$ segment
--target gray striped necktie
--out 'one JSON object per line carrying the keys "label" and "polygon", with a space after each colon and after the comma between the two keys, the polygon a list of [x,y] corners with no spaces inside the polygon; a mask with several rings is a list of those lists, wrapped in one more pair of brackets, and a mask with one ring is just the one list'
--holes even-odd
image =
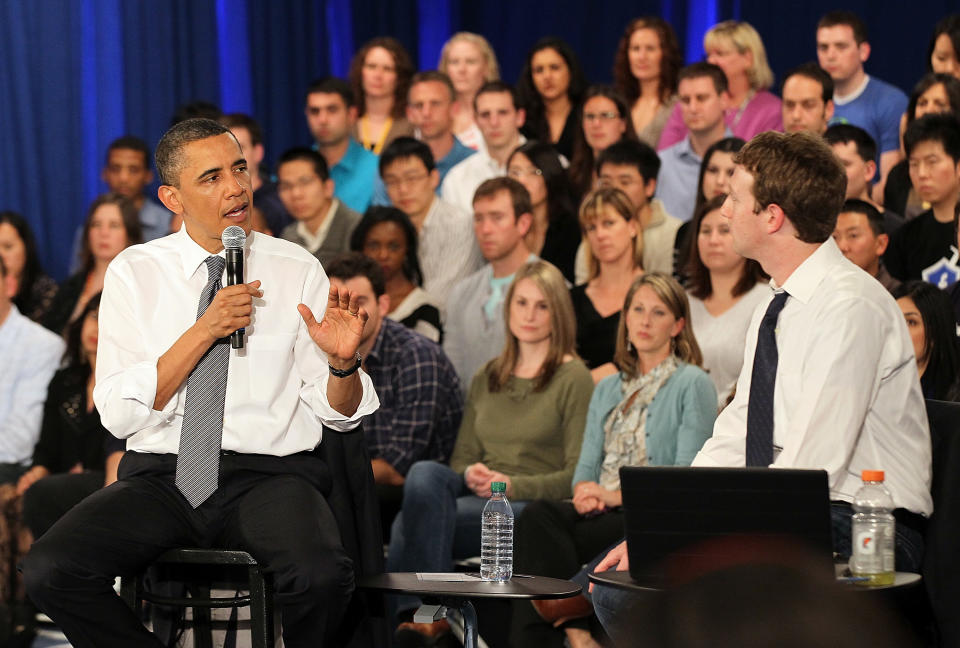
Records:
{"label": "gray striped necktie", "polygon": [[[223,343],[230,338],[225,338],[214,343],[190,373],[188,378],[176,471],[176,485],[194,509],[200,506],[217,489],[230,344]],[[226,261],[218,256],[211,256],[206,259],[208,271],[208,281],[201,294],[198,306],[197,319],[203,314],[216,294],[221,288],[221,276]]]}

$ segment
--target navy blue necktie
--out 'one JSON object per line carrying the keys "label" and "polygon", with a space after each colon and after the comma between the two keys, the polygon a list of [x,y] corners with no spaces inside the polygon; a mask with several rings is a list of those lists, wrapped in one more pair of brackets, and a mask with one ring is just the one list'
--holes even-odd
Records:
{"label": "navy blue necktie", "polygon": [[775,333],[778,318],[789,296],[786,292],[781,292],[776,295],[769,305],[759,327],[756,350],[753,364],[747,416],[746,459],[746,466],[768,466],[773,462],[774,394],[778,361],[778,352]]}

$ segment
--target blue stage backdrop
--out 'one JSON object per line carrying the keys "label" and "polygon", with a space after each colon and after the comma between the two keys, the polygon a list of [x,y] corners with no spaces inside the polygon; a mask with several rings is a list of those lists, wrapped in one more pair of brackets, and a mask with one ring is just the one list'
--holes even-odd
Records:
{"label": "blue stage backdrop", "polygon": [[[115,136],[137,134],[154,147],[178,104],[201,99],[217,103],[227,112],[250,112],[264,126],[268,162],[286,147],[310,141],[302,114],[304,87],[314,78],[328,74],[346,76],[353,51],[372,36],[388,34],[400,39],[421,69],[435,67],[443,41],[457,30],[483,33],[496,48],[505,80],[515,81],[530,45],[542,35],[557,35],[569,41],[581,57],[585,72],[592,81],[609,82],[613,55],[624,26],[634,16],[660,14],[674,25],[688,62],[702,58],[702,34],[714,22],[732,17],[751,22],[764,37],[772,67],[778,76],[794,65],[815,59],[814,32],[817,18],[837,5],[819,0],[806,3],[771,3],[758,0],[639,0],[630,3],[559,0],[547,4],[525,0],[167,0],[11,0],[0,3],[0,194],[0,208],[23,212],[35,229],[45,267],[60,280],[68,273],[70,243],[91,199],[106,188],[99,177],[106,146]],[[867,70],[908,90],[926,70],[925,52],[932,27],[940,17],[958,9],[954,0],[921,0],[906,7],[895,0],[847,0],[845,7],[858,12],[868,24],[874,49]]]}

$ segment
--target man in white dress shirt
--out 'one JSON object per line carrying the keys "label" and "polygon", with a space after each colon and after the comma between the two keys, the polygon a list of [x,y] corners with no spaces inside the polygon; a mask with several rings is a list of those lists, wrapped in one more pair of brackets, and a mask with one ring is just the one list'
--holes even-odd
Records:
{"label": "man in white dress shirt", "polygon": [[[54,619],[74,646],[162,646],[112,590],[115,575],[137,573],[168,548],[188,546],[245,549],[274,576],[287,647],[331,645],[354,589],[354,566],[346,553],[327,498],[333,483],[327,465],[313,452],[321,442],[322,424],[335,431],[348,431],[378,407],[377,397],[356,353],[367,315],[350,292],[332,288],[318,261],[298,245],[250,232],[252,188],[248,167],[235,137],[214,121],[194,119],[173,126],[158,143],[156,158],[163,183],[158,194],[170,211],[183,216],[185,227],[173,235],[125,250],[108,268],[100,313],[100,341],[94,397],[105,428],[128,442],[118,481],[77,506],[35,544],[23,567],[30,598]],[[221,234],[231,224],[246,231],[246,283],[215,289],[223,266]],[[212,457],[213,471],[196,478],[211,486],[200,498],[181,479],[181,467],[195,454]],[[215,424],[216,438],[212,453],[187,444],[198,428],[209,429]],[[224,339],[241,327],[246,329],[245,351],[223,350]],[[211,394],[219,383],[221,416],[207,416],[218,406],[194,407],[192,403]],[[219,365],[205,382],[191,375],[209,367],[209,358],[226,356],[226,367]],[[206,308],[200,296],[214,294]]]}
{"label": "man in white dress shirt", "polygon": [[488,81],[478,91],[474,100],[474,107],[477,124],[483,136],[485,148],[454,166],[447,174],[441,187],[441,198],[468,213],[472,213],[474,192],[486,179],[506,175],[506,163],[511,153],[527,139],[519,132],[525,121],[525,110],[521,108],[515,91],[512,86],[502,81]]}

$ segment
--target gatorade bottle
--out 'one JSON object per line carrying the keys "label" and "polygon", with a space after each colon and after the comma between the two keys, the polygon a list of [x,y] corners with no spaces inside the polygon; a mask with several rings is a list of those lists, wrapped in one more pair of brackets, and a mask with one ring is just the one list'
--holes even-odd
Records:
{"label": "gatorade bottle", "polygon": [[895,574],[894,553],[895,531],[895,520],[892,514],[894,507],[892,496],[884,485],[884,471],[864,470],[862,474],[863,485],[855,496],[853,504],[854,514],[851,521],[852,550],[849,568],[854,576],[870,578],[864,585],[893,585]]}

